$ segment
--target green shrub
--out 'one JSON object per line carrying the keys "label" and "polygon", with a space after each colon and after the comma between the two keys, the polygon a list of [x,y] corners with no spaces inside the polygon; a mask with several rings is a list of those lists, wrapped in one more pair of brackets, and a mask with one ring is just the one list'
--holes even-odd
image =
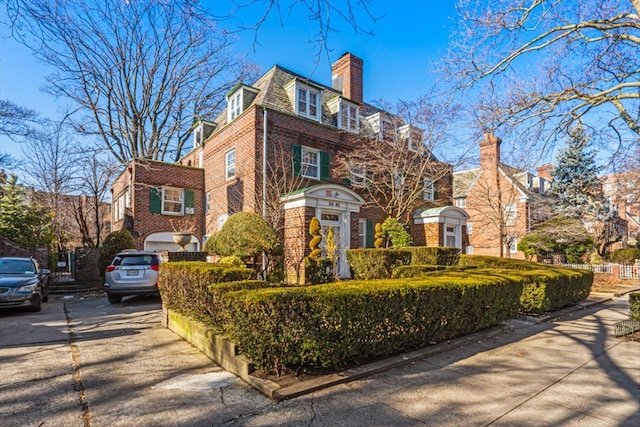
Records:
{"label": "green shrub", "polygon": [[[206,324],[219,327],[220,317],[223,312],[216,304],[215,293],[211,293],[211,285],[230,282],[247,282],[249,286],[261,287],[266,285],[262,281],[249,280],[255,278],[256,274],[253,269],[244,267],[231,267],[214,263],[200,262],[170,262],[161,264],[159,272],[159,289],[163,303],[167,308],[191,317]],[[227,289],[225,286],[219,289]]]}
{"label": "green shrub", "polygon": [[225,256],[227,257],[223,257],[216,263],[221,266],[238,267],[244,267],[246,266],[244,262],[240,257],[236,256]]}
{"label": "green shrub", "polygon": [[406,249],[411,251],[412,255],[411,260],[411,264],[422,265],[457,265],[460,257],[460,249],[447,247],[412,247]]}
{"label": "green shrub", "polygon": [[104,274],[107,267],[118,253],[126,249],[131,249],[135,248],[135,242],[133,237],[130,232],[126,230],[116,231],[110,233],[106,236],[100,249],[99,261],[98,262],[100,274],[104,279]]}
{"label": "green shrub", "polygon": [[397,249],[412,246],[413,244],[411,236],[405,228],[397,219],[393,218],[387,218],[382,225],[382,230],[385,236],[387,236],[391,244],[392,248]]}
{"label": "green shrub", "polygon": [[410,265],[402,265],[395,268],[392,275],[393,278],[405,278],[420,277],[428,274],[432,272],[445,269],[445,266],[431,265],[416,265],[412,264]]}
{"label": "green shrub", "polygon": [[636,259],[640,259],[640,249],[636,248],[627,248],[625,249],[619,249],[612,252],[610,258],[612,262],[620,264],[633,264]]}
{"label": "green shrub", "polygon": [[285,367],[294,367],[306,364],[337,367],[353,362],[359,363],[371,358],[395,354],[483,329],[515,316],[523,286],[502,277],[453,272],[428,278],[345,282],[304,287],[262,289],[227,293],[224,298],[228,308],[229,321],[226,325],[227,333],[239,347],[258,367],[279,372]]}
{"label": "green shrub", "polygon": [[317,217],[313,217],[310,222],[309,229],[309,233],[312,237],[309,243],[310,255],[307,257],[316,262],[321,256],[322,252],[320,248],[320,244],[322,240],[321,231],[321,224]]}
{"label": "green shrub", "polygon": [[640,321],[640,293],[632,293],[629,295],[630,309],[630,317],[633,319]]}
{"label": "green shrub", "polygon": [[378,223],[376,223],[374,229],[375,233],[374,236],[375,240],[374,243],[374,247],[377,249],[383,248],[385,245],[385,234],[382,229],[382,224]]}
{"label": "green shrub", "polygon": [[411,252],[404,249],[400,250],[392,249],[353,249],[346,252],[347,260],[352,270],[355,279],[373,279],[388,278],[392,277],[393,271],[397,266],[410,264],[411,256]]}
{"label": "green shrub", "polygon": [[321,257],[313,260],[310,256],[305,258],[305,284],[313,284],[328,283],[334,281],[333,264],[329,259]]}

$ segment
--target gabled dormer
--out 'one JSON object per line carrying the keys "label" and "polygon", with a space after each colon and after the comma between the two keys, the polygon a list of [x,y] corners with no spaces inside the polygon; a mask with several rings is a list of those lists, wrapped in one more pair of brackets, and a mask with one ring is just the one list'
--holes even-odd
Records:
{"label": "gabled dormer", "polygon": [[409,150],[415,152],[420,152],[425,149],[423,138],[423,131],[416,127],[408,124],[399,127],[397,131],[398,135],[398,140],[403,142],[407,144]]}
{"label": "gabled dormer", "polygon": [[242,84],[238,84],[226,95],[227,107],[227,122],[231,122],[243,112],[254,100],[258,92],[258,90],[252,87]]}
{"label": "gabled dormer", "polygon": [[322,119],[322,88],[311,83],[298,78],[295,78],[284,86],[285,91],[292,105],[294,113],[299,116],[320,122]]}
{"label": "gabled dormer", "polygon": [[360,127],[359,117],[360,113],[360,106],[354,102],[340,96],[338,96],[330,100],[327,104],[327,106],[331,114],[335,121],[336,126],[340,129],[354,133],[359,133]]}
{"label": "gabled dormer", "polygon": [[365,119],[368,125],[373,132],[375,137],[379,140],[394,144],[396,143],[397,130],[402,124],[400,119],[384,112],[379,112],[366,117]]}
{"label": "gabled dormer", "polygon": [[215,130],[216,124],[210,122],[199,120],[193,128],[193,137],[194,149],[199,147],[203,147],[206,140],[213,132]]}

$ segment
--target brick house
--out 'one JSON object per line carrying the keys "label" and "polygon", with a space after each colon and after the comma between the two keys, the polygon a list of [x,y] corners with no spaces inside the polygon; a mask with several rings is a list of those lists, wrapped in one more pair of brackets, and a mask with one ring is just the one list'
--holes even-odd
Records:
{"label": "brick house", "polygon": [[622,222],[626,222],[626,232],[622,240],[622,247],[637,245],[640,238],[640,170],[635,170],[605,175],[601,179],[603,186],[603,191],[609,202],[610,209],[616,213],[620,218]]}
{"label": "brick house", "polygon": [[[170,249],[170,221],[190,215],[194,225],[190,249],[200,249],[208,236],[217,231],[232,213],[247,211],[260,213],[272,224],[283,240],[287,270],[290,278],[294,270],[298,273],[308,252],[308,227],[310,219],[317,216],[324,228],[333,227],[340,249],[339,274],[343,277],[350,276],[345,254],[348,248],[373,247],[374,224],[386,219],[381,210],[370,203],[357,183],[349,181],[336,166],[337,156],[353,151],[365,136],[395,143],[400,140],[422,141],[422,132],[399,118],[363,102],[363,60],[347,52],[332,65],[332,87],[326,86],[276,65],[251,84],[239,84],[227,94],[227,108],[210,122],[201,121],[193,127],[194,148],[176,164],[135,161],[118,178],[113,188],[114,203],[114,229],[127,228],[133,231],[138,247],[153,250]],[[417,244],[446,244],[462,248],[466,213],[457,207],[440,210],[435,208],[451,204],[451,173],[431,181],[425,176],[424,209],[415,213],[411,231]],[[159,196],[161,209],[153,211],[153,203]],[[123,205],[119,211],[115,206],[119,203]]]}
{"label": "brick house", "polygon": [[480,167],[475,169],[453,172],[453,194],[455,205],[466,210],[469,215],[467,226],[467,240],[466,253],[525,259],[524,254],[516,249],[519,241],[533,226],[551,218],[551,198],[545,194],[550,187],[551,179],[550,173],[551,165],[545,165],[538,168],[538,176],[500,163],[500,148],[501,140],[492,134],[485,134],[484,140],[480,142]]}

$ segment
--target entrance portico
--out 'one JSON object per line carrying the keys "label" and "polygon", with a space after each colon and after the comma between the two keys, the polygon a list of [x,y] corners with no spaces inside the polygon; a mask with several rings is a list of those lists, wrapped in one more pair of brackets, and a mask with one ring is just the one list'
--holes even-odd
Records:
{"label": "entrance portico", "polygon": [[346,250],[358,246],[358,225],[360,206],[365,203],[363,198],[348,188],[335,184],[321,184],[302,189],[288,194],[282,197],[285,211],[285,233],[284,240],[285,260],[288,278],[298,277],[292,282],[299,282],[304,279],[304,257],[308,255],[310,251],[308,246],[309,238],[308,230],[311,218],[315,217],[319,219],[323,230],[323,242],[326,243],[326,237],[329,227],[333,228],[334,237],[338,250],[338,262],[337,271],[340,278],[350,278],[350,271],[346,258]]}

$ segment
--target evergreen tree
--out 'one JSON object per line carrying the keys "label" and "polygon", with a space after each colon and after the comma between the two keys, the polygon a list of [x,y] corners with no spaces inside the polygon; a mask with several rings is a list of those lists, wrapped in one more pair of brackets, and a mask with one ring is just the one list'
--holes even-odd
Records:
{"label": "evergreen tree", "polygon": [[35,203],[18,183],[16,175],[11,175],[0,191],[0,235],[11,240],[18,245],[30,248],[40,246],[50,246],[55,238],[50,227],[52,218],[50,212]]}
{"label": "evergreen tree", "polygon": [[558,215],[587,220],[603,221],[609,218],[609,211],[607,202],[604,196],[598,176],[600,169],[596,164],[594,152],[588,149],[590,140],[584,128],[578,124],[570,130],[566,148],[561,150],[557,158],[557,165],[552,171],[553,183],[551,192],[559,198],[556,209]]}

